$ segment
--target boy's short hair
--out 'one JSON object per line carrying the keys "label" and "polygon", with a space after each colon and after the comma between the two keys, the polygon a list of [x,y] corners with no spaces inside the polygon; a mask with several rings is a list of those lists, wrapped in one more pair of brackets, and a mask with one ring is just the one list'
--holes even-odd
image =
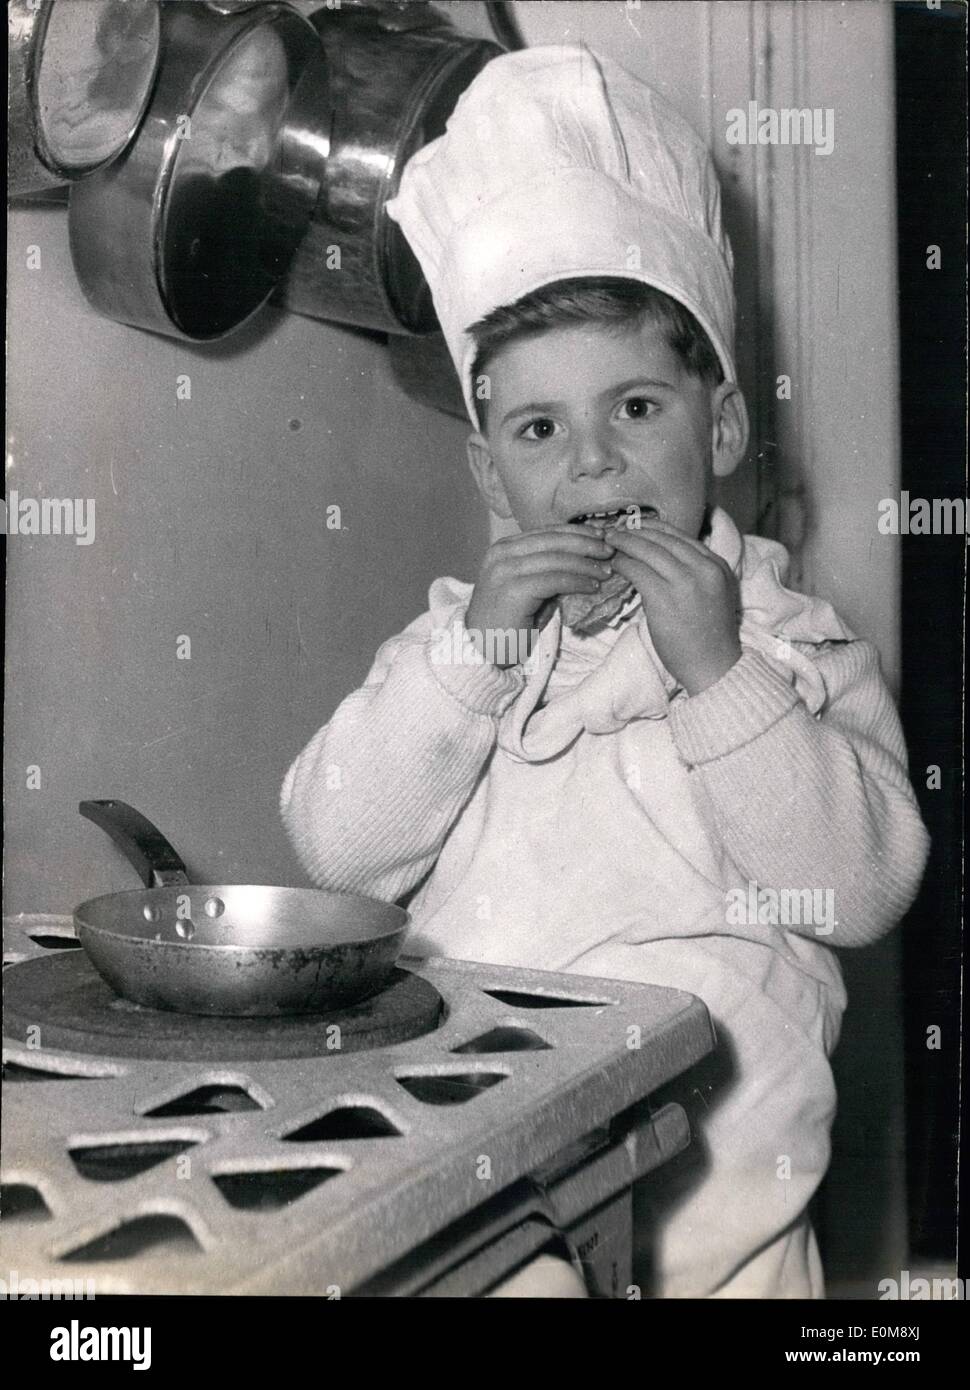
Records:
{"label": "boy's short hair", "polygon": [[[715,388],[724,378],[719,359],[708,337],[692,314],[680,303],[658,289],[637,280],[611,276],[570,278],[552,282],[508,305],[499,307],[468,328],[477,348],[472,368],[473,384],[483,374],[489,360],[506,345],[557,328],[586,323],[622,328],[649,322],[661,328],[686,371]],[[475,392],[476,411],[480,430],[486,427],[487,401],[480,401]]]}

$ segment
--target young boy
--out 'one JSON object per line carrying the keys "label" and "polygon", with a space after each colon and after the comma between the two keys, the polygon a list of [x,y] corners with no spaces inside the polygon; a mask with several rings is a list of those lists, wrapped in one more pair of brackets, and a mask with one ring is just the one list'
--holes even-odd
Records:
{"label": "young boy", "polygon": [[474,426],[467,452],[487,506],[520,529],[489,547],[475,587],[444,577],[430,586],[429,611],[381,648],[365,685],[344,701],[287,772],[281,810],[298,855],[318,885],[395,900],[414,890],[411,951],[669,985],[701,996],[716,1023],[718,1084],[706,1091],[693,1151],[707,1168],[658,1206],[652,1231],[653,1294],[664,1296],[822,1297],[822,1271],[806,1208],[827,1166],[835,1095],[829,1063],[846,998],[834,948],[867,945],[901,918],[917,890],[928,841],[907,779],[902,735],[872,647],[853,636],[826,602],[786,590],[787,554],[777,543],[741,534],[713,500],[714,478],[735,468],[748,447],[747,410],[734,378],[731,261],[712,164],[694,132],[657,96],[619,67],[580,48],[536,48],[494,59],[463,96],[444,136],[411,158],[392,210],[425,269]]}

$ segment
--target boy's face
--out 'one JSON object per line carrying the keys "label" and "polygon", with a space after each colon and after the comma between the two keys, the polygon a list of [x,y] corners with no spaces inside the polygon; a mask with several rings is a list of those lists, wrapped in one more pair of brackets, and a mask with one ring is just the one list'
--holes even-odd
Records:
{"label": "boy's face", "polygon": [[482,495],[495,514],[514,518],[523,532],[572,521],[591,513],[640,507],[642,520],[654,514],[696,539],[700,534],[711,495],[715,459],[728,471],[741,459],[747,444],[747,421],[742,394],[730,383],[713,389],[683,369],[662,328],[648,323],[624,329],[594,325],[558,328],[510,344],[493,355],[487,368],[491,391],[485,432],[471,435],[468,456]]}

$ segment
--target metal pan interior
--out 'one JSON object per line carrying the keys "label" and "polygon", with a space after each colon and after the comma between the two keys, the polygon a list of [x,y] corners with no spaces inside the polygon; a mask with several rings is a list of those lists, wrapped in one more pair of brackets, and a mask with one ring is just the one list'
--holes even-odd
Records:
{"label": "metal pan interior", "polygon": [[410,918],[404,909],[372,899],[313,890],[254,885],[191,885],[105,895],[82,904],[74,914],[77,927],[138,942],[223,948],[269,948],[303,950],[351,945],[392,937],[404,930]]}

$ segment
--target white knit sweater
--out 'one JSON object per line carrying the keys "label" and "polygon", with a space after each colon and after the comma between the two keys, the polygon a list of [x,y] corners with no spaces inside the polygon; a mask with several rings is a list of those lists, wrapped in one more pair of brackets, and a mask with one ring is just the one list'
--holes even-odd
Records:
{"label": "white knit sweater", "polygon": [[[636,818],[622,835],[612,821],[630,815],[630,765],[665,768],[648,786],[636,781],[633,812],[642,825],[644,858],[657,865],[656,828],[670,855],[664,935],[700,935],[698,902],[678,929],[679,902],[686,888],[676,880],[685,855],[702,879],[715,881],[723,919],[723,893],[733,884],[796,890],[824,885],[835,894],[838,927],[823,937],[809,924],[790,926],[782,935],[816,938],[828,946],[861,946],[879,939],[903,916],[917,891],[929,844],[907,775],[902,731],[873,646],[852,636],[826,603],[784,589],[788,558],[781,545],[756,537],[741,538],[724,512],[718,512],[712,546],[733,563],[741,579],[743,657],[718,683],[689,699],[658,663],[642,613],[602,637],[579,639],[554,618],[544,631],[533,675],[482,663],[464,636],[460,663],[435,660],[435,637],[460,624],[472,587],[443,579],[432,586],[430,611],[382,646],[364,686],[347,698],[291,765],[282,787],[281,812],[298,856],[316,885],[395,901],[430,876],[411,906],[418,926],[431,921],[447,896],[454,914],[491,819],[505,810],[486,794],[499,769],[519,771],[516,795],[533,797],[528,836],[544,815],[579,878],[602,872],[595,851],[639,834]],[[548,769],[568,760],[572,800],[587,770],[583,750],[602,761],[604,739],[626,744],[615,772],[621,791],[585,808],[570,845],[561,809],[547,804],[558,786]],[[476,949],[476,930],[438,917],[438,945],[459,944],[447,953],[567,969],[579,951],[546,949],[525,919],[522,950]],[[780,931],[736,927],[708,913],[707,930],[776,942]],[[505,830],[506,879],[514,886],[519,840]],[[509,911],[529,916],[522,880]],[[611,936],[609,893],[602,897],[603,940]],[[635,904],[642,916],[648,899],[659,912],[655,884]],[[705,836],[712,844],[701,856],[696,843]],[[502,842],[503,827],[491,824],[490,835]],[[451,862],[437,864],[447,844]]]}

